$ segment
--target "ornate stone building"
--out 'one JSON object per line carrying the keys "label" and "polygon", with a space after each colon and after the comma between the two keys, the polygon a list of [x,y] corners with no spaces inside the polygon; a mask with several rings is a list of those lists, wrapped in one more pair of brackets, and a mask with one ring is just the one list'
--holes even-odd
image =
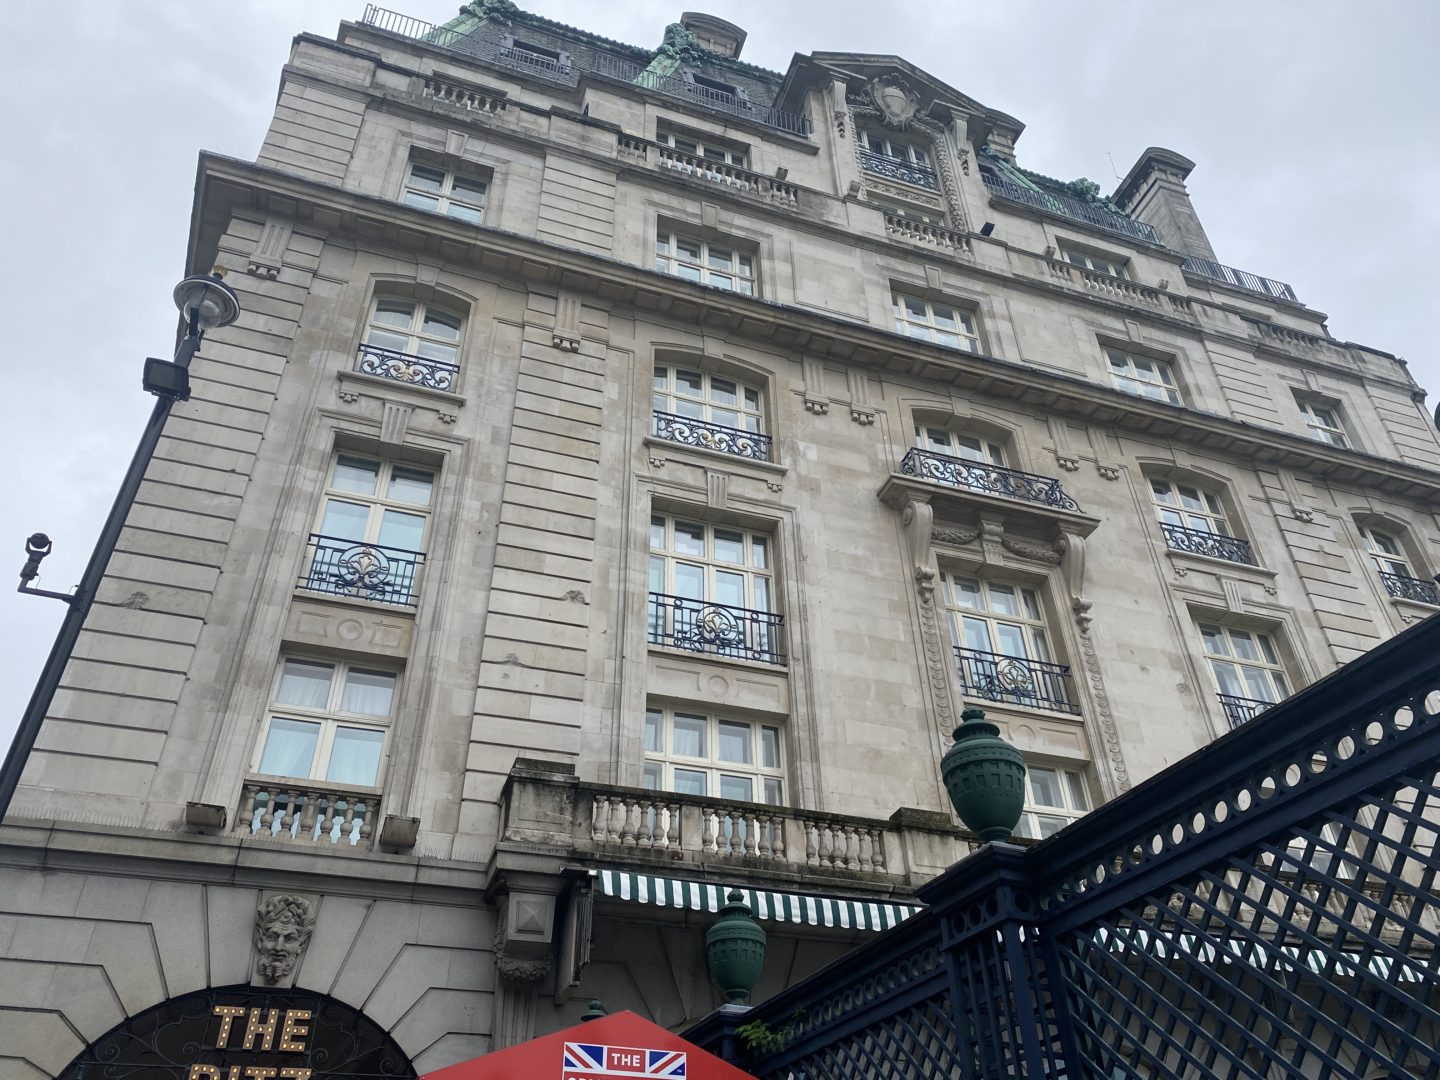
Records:
{"label": "ornate stone building", "polygon": [[1191,161],[1151,148],[1111,196],[1025,170],[1015,154],[1023,125],[895,56],[816,52],[775,73],[740,60],[745,32],[713,15],[685,14],[655,49],[631,47],[484,0],[440,28],[372,8],[334,38],[298,36],[256,162],[201,155],[187,270],[223,269],[243,315],[207,338],[192,368],[193,397],[176,406],[0,833],[0,1074],[78,1077],[78,1063],[158,1055],[180,1076],[226,1077],[242,1051],[278,1076],[433,1069],[574,1022],[592,996],[677,1028],[717,1006],[701,943],[726,886],[742,886],[771,934],[762,997],[913,911],[913,889],[970,850],[940,785],[938,765],[962,703],[981,703],[1030,761],[1026,836],[1052,832],[1439,607],[1440,447],[1406,367],[1390,354],[1328,336],[1323,315],[1278,281],[1219,263],[1185,190]]}

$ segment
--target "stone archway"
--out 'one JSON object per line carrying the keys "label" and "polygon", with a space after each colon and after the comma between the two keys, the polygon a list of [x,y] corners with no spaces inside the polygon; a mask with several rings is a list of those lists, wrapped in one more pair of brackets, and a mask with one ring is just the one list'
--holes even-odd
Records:
{"label": "stone archway", "polygon": [[162,1080],[314,1080],[361,1078],[379,1080],[415,1080],[416,1073],[407,1056],[384,1029],[356,1009],[324,994],[312,991],[268,989],[241,985],[195,992],[168,1000],[125,1020],[88,1047],[60,1075],[60,1080],[97,1080],[122,1077]]}

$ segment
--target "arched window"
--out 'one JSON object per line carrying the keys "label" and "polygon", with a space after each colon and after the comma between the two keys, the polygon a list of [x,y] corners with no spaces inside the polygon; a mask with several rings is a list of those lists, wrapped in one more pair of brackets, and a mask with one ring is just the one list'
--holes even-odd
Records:
{"label": "arched window", "polygon": [[444,391],[453,390],[458,375],[463,317],[434,304],[401,297],[379,296],[373,303],[357,361],[357,369],[367,374]]}
{"label": "arched window", "polygon": [[1150,477],[1149,482],[1157,515],[1167,546],[1171,549],[1242,564],[1255,565],[1255,559],[1249,542],[1234,535],[1223,500],[1218,490],[1205,488],[1198,484],[1161,477]]}

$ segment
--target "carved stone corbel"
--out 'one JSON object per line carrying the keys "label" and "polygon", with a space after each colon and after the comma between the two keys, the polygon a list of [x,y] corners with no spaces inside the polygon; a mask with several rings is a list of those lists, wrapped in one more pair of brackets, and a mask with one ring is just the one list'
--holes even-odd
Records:
{"label": "carved stone corbel", "polygon": [[805,409],[816,415],[825,415],[829,410],[829,402],[825,390],[825,375],[823,362],[818,359],[807,357],[802,360],[802,371],[804,402]]}
{"label": "carved stone corbel", "polygon": [[984,562],[991,564],[1004,564],[1004,529],[1002,520],[995,518],[982,518],[980,522],[980,539]]}
{"label": "carved stone corbel", "polygon": [[933,507],[926,500],[913,496],[908,499],[901,512],[901,522],[906,544],[907,561],[917,588],[926,600],[933,591],[935,573],[931,549],[934,515]]}
{"label": "carved stone corbel", "polygon": [[935,724],[942,738],[949,738],[955,726],[955,710],[951,695],[949,654],[941,633],[934,600],[935,578],[936,574],[931,544],[934,531],[934,511],[927,500],[911,495],[901,509],[901,522],[906,551],[907,565],[916,587],[920,621],[921,641]]}
{"label": "carved stone corbel", "polygon": [[1090,611],[1092,604],[1085,595],[1085,540],[1078,533],[1062,532],[1056,543],[1061,555],[1060,564],[1071,609],[1082,633],[1087,632],[1092,618]]}

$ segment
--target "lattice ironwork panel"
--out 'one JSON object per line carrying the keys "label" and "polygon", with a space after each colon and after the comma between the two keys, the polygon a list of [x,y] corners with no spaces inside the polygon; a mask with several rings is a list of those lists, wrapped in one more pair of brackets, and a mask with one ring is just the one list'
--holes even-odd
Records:
{"label": "lattice ironwork panel", "polygon": [[1440,1076],[1440,904],[1436,842],[1440,835],[1440,777],[1432,764],[1392,778],[1346,807],[1333,809],[1115,910],[1064,936],[1058,945],[1079,1052],[1089,1069],[1104,1077],[1343,1077]]}
{"label": "lattice ironwork panel", "polygon": [[974,1075],[962,1066],[962,1054],[951,1019],[949,995],[942,993],[899,1011],[889,1012],[863,1028],[829,1044],[814,1053],[791,1059],[785,1066],[759,1074],[766,1080],[787,1080],[792,1077],[804,1077],[808,1080],[912,1080],[923,1077],[954,1077]]}

